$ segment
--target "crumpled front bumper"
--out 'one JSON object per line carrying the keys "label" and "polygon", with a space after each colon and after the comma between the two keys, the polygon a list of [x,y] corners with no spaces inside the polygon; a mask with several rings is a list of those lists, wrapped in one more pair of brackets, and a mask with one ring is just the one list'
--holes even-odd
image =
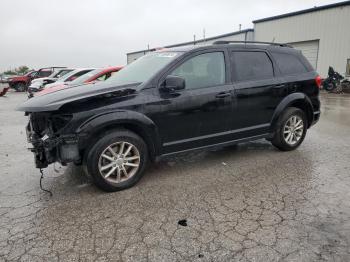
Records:
{"label": "crumpled front bumper", "polygon": [[78,146],[78,137],[75,135],[63,135],[55,137],[51,137],[45,134],[45,135],[41,137],[33,130],[31,122],[29,122],[26,128],[27,140],[34,146],[29,150],[34,153],[35,162],[36,168],[45,168],[50,164],[56,162],[60,162],[63,166],[69,162],[80,161],[80,156]]}

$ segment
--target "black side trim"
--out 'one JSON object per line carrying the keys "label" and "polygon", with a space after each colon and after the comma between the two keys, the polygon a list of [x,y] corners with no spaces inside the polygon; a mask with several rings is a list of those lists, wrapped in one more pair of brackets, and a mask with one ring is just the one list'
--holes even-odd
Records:
{"label": "black side trim", "polygon": [[162,157],[186,152],[191,151],[209,148],[226,146],[228,145],[235,144],[243,142],[247,142],[264,138],[268,138],[270,134],[269,133],[265,133],[265,134],[254,136],[249,137],[241,139],[233,140],[225,142],[209,145],[193,148],[188,149],[174,152],[163,154],[159,157]]}
{"label": "black side trim", "polygon": [[215,137],[232,134],[246,131],[251,130],[262,128],[270,126],[270,123],[265,123],[267,124],[262,124],[244,128],[227,131],[224,132],[207,135],[201,136],[185,139],[169,142],[163,144],[163,146],[168,146],[183,143],[190,142],[198,140],[210,138]]}

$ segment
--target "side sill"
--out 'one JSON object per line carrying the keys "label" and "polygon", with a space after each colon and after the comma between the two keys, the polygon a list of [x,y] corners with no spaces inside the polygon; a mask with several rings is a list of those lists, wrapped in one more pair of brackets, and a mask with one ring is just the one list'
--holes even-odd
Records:
{"label": "side sill", "polygon": [[200,147],[192,148],[174,152],[163,154],[157,157],[156,156],[156,161],[158,161],[164,157],[178,154],[187,152],[205,149],[214,148],[219,148],[225,146],[246,142],[252,141],[265,138],[270,138],[271,136],[271,134],[269,133],[265,133],[265,134],[239,139],[229,141]]}

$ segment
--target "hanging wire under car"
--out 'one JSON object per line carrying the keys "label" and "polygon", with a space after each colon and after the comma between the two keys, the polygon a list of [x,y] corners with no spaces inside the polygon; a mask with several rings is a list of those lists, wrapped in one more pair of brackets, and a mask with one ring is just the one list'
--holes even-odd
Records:
{"label": "hanging wire under car", "polygon": [[40,188],[41,190],[46,192],[50,194],[51,198],[53,195],[53,193],[49,190],[43,188],[42,185],[42,180],[44,176],[42,168],[39,169],[41,174],[40,181]]}

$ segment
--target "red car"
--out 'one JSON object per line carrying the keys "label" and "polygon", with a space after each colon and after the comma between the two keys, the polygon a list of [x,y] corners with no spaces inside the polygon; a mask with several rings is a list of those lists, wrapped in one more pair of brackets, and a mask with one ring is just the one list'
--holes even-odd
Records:
{"label": "red car", "polygon": [[64,67],[49,67],[45,68],[42,68],[37,71],[31,71],[25,74],[26,75],[12,77],[8,82],[9,86],[17,91],[26,91],[27,88],[30,84],[32,80],[38,78],[46,77],[50,76],[56,69],[66,68]]}
{"label": "red car", "polygon": [[73,86],[85,84],[97,81],[104,81],[106,80],[115,73],[122,69],[124,67],[118,66],[114,67],[111,67],[99,69],[94,70],[81,76],[74,80],[66,84],[62,84],[62,83],[56,85],[48,88],[45,88],[41,91],[34,94],[34,96],[38,96],[42,95],[56,91],[63,89],[72,87]]}

